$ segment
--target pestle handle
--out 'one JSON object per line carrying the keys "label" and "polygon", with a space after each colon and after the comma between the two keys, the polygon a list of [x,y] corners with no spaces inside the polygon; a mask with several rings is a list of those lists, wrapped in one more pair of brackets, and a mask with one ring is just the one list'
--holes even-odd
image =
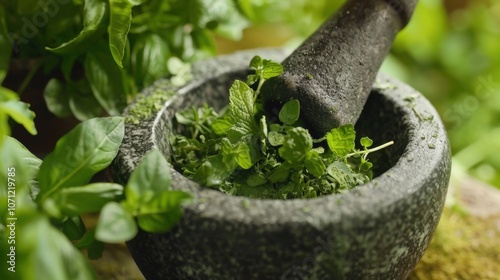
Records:
{"label": "pestle handle", "polygon": [[292,98],[298,99],[301,103],[301,115],[310,127],[314,128],[317,133],[323,134],[337,126],[356,122],[359,117],[370,92],[380,66],[390,49],[396,35],[409,21],[415,7],[417,0],[349,0],[338,13],[331,17],[297,49],[282,62],[285,71],[281,76],[271,79],[264,84],[261,92],[266,109],[270,112],[276,112],[284,103]]}

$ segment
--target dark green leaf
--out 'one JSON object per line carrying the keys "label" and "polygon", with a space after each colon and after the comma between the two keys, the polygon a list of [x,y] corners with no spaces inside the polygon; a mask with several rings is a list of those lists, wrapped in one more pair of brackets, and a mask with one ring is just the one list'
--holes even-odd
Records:
{"label": "dark green leaf", "polygon": [[116,155],[124,134],[124,123],[122,117],[110,117],[93,119],[81,123],[64,136],[57,142],[55,150],[47,156],[45,158],[40,168],[39,179],[42,200],[63,188],[74,186],[80,186],[86,184],[94,174],[108,166]]}
{"label": "dark green leaf", "polygon": [[96,227],[95,238],[100,241],[108,243],[118,243],[130,240],[137,234],[137,227],[132,215],[125,210],[118,202],[110,202],[104,206],[102,210]]}
{"label": "dark green leaf", "polygon": [[253,174],[249,176],[246,181],[247,184],[252,187],[259,186],[264,184],[268,181],[267,180],[263,175],[259,174]]}
{"label": "dark green leaf", "polygon": [[37,0],[21,0],[17,1],[17,13],[21,15],[26,15],[34,13],[39,7],[38,5],[39,1]]}
{"label": "dark green leaf", "polygon": [[82,238],[75,243],[75,247],[81,250],[83,249],[87,249],[89,259],[94,260],[101,258],[104,250],[104,245],[102,242],[95,239],[95,228],[91,228],[93,229],[88,230]]}
{"label": "dark green leaf", "polygon": [[83,237],[86,231],[85,225],[80,217],[81,216],[73,216],[64,221],[61,227],[62,232],[71,240],[77,240]]}
{"label": "dark green leaf", "polygon": [[125,192],[127,204],[134,209],[138,209],[143,205],[148,203],[152,198],[161,193],[170,189],[170,182],[171,178],[168,170],[169,166],[163,154],[158,149],[153,149],[143,158],[131,175],[126,187]]}
{"label": "dark green leaf", "polygon": [[275,168],[272,172],[266,175],[266,177],[271,183],[282,182],[286,181],[287,180],[289,175],[290,175],[290,168],[284,165],[279,165],[279,166]]}
{"label": "dark green leaf", "polygon": [[127,76],[124,70],[117,67],[110,57],[108,52],[98,51],[93,53],[88,53],[85,59],[84,65],[86,77],[88,80],[93,93],[95,97],[106,111],[111,115],[120,115],[127,103],[126,98],[129,91],[129,87],[127,84]]}
{"label": "dark green leaf", "polygon": [[104,205],[111,201],[119,201],[123,196],[123,188],[121,185],[112,183],[95,183],[84,186],[67,188],[60,191],[59,203],[61,206],[61,210],[67,215],[71,216],[100,211]]}
{"label": "dark green leaf", "polygon": [[50,112],[59,117],[65,117],[71,114],[71,110],[69,106],[69,98],[70,94],[67,92],[65,92],[63,86],[57,79],[53,78],[47,84],[44,90],[44,97],[46,105]]}
{"label": "dark green leaf", "polygon": [[283,123],[287,125],[291,125],[297,121],[300,115],[300,102],[296,99],[292,99],[284,104],[279,113],[279,120]]}
{"label": "dark green leaf", "polygon": [[127,44],[127,36],[130,29],[131,22],[132,18],[132,9],[133,5],[127,0],[109,0],[110,8],[110,23],[108,28],[109,38],[109,46],[114,60],[119,67],[123,67],[122,60],[124,56],[126,44]]}
{"label": "dark green leaf", "polygon": [[355,132],[354,128],[352,124],[341,126],[337,128],[332,129],[331,131],[327,133],[327,143],[331,151],[333,151],[338,157],[342,158],[348,154],[354,149],[355,145]]}
{"label": "dark green leaf", "polygon": [[102,108],[91,90],[90,86],[86,80],[82,80],[75,84],[69,83],[66,88],[66,94],[69,95],[69,106],[73,114],[78,120],[83,121],[100,116],[102,112]]}
{"label": "dark green leaf", "polygon": [[2,50],[0,53],[0,84],[2,83],[6,75],[9,68],[10,59],[12,51],[12,47],[10,37],[9,37],[6,23],[5,19],[6,19],[4,8],[3,6],[0,6],[0,50]]}
{"label": "dark green leaf", "polygon": [[190,194],[180,191],[166,191],[158,194],[146,204],[142,205],[137,216],[139,226],[144,230],[150,232],[165,232],[172,228],[178,221],[182,215],[181,204],[191,198]]}
{"label": "dark green leaf", "polygon": [[306,155],[312,148],[312,139],[309,133],[306,129],[299,127],[289,130],[285,137],[284,143],[279,149],[279,153],[280,157],[287,161],[288,163],[292,164],[296,164],[300,163],[304,160]]}
{"label": "dark green leaf", "polygon": [[166,40],[157,34],[149,33],[138,38],[134,43],[131,57],[132,69],[137,86],[147,86],[151,84],[159,78],[168,74],[168,70],[167,63],[171,54]]}
{"label": "dark green leaf", "polygon": [[88,45],[92,43],[92,39],[100,34],[99,29],[104,30],[104,24],[106,21],[109,14],[108,3],[104,0],[85,0],[83,15],[83,30],[76,37],[65,43],[64,43],[57,47],[53,48],[46,48],[50,51],[60,54],[72,54],[85,52]]}

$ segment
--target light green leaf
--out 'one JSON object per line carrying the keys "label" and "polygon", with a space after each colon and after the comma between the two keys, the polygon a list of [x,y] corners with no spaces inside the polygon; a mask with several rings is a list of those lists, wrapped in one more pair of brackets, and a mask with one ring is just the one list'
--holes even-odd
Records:
{"label": "light green leaf", "polygon": [[103,207],[96,227],[95,238],[100,241],[108,243],[118,243],[130,240],[137,234],[137,226],[132,215],[125,210],[118,202],[109,202]]}
{"label": "light green leaf", "polygon": [[255,152],[251,150],[249,144],[241,141],[233,145],[227,138],[223,138],[221,144],[221,153],[223,157],[225,163],[230,165],[231,160],[235,160],[241,168],[246,169],[250,169],[258,159],[257,157],[253,155]]}
{"label": "light green leaf", "polygon": [[342,126],[333,129],[327,133],[327,143],[331,151],[333,151],[338,157],[342,158],[348,154],[354,149],[355,145],[355,138],[356,136],[353,124],[350,124]]}
{"label": "light green leaf", "polygon": [[181,218],[182,214],[181,204],[191,198],[190,195],[182,191],[166,191],[157,195],[146,204],[142,205],[137,216],[139,226],[144,230],[150,232],[165,232],[171,229],[178,221]]}
{"label": "light green leaf", "polygon": [[232,115],[225,113],[222,117],[215,120],[211,125],[211,127],[215,134],[220,135],[225,135],[234,124],[234,119],[230,116]]}
{"label": "light green leaf", "polygon": [[273,170],[273,171],[268,174],[266,174],[266,178],[272,183],[281,182],[283,182],[287,180],[289,175],[290,175],[290,168],[284,165],[280,165]]}
{"label": "light green leaf", "polygon": [[64,87],[57,79],[53,78],[47,84],[45,88],[43,93],[46,105],[50,112],[59,117],[66,117],[71,114],[71,110],[69,106],[69,98],[70,94],[64,91]]}
{"label": "light green leaf", "polygon": [[308,172],[312,174],[316,177],[319,177],[324,174],[326,167],[318,152],[314,150],[312,150],[307,153],[306,158],[304,162],[304,164]]}
{"label": "light green leaf", "polygon": [[95,183],[84,186],[67,188],[60,191],[58,199],[59,203],[64,214],[71,216],[81,215],[85,213],[98,212],[106,204],[111,201],[118,201],[123,198],[123,186],[112,183]]}
{"label": "light green leaf", "polygon": [[250,68],[255,70],[257,75],[262,79],[262,78],[267,80],[268,79],[279,76],[283,72],[283,68],[281,64],[267,59],[263,59],[259,56],[255,56],[251,61],[250,64]]}
{"label": "light green leaf", "polygon": [[288,163],[292,164],[296,164],[300,163],[304,160],[306,155],[312,148],[312,140],[311,136],[307,130],[300,127],[289,130],[285,137],[284,143],[279,149],[279,153],[280,157],[287,161]]}
{"label": "light green leaf", "polygon": [[283,123],[287,125],[291,125],[297,121],[300,115],[300,102],[296,99],[292,99],[290,100],[284,104],[279,113],[279,120]]}
{"label": "light green leaf", "polygon": [[85,280],[98,279],[93,269],[85,257],[74,246],[61,231],[53,227],[48,219],[38,214],[29,214],[25,213],[22,219],[18,219],[17,232],[17,251],[16,253],[18,262],[16,268],[25,267],[30,267],[33,269],[19,269],[15,271],[21,279],[42,279],[65,280],[69,279],[80,280]]}
{"label": "light green leaf", "polygon": [[365,148],[369,148],[373,144],[373,140],[369,139],[371,138],[366,137],[362,137],[360,140],[361,145]]}
{"label": "light green leaf", "polygon": [[143,205],[148,203],[152,198],[161,193],[170,189],[170,184],[171,178],[168,169],[169,165],[162,153],[158,149],[153,149],[143,158],[131,175],[126,187],[125,192],[127,204],[134,209],[138,209]]}
{"label": "light green leaf", "polygon": [[247,184],[252,187],[259,186],[264,184],[268,181],[267,180],[263,175],[259,174],[253,174],[249,176],[246,181]]}
{"label": "light green leaf", "polygon": [[127,0],[109,0],[110,6],[110,23],[108,28],[109,38],[109,46],[114,60],[119,67],[123,67],[122,60],[124,56],[125,49],[127,42],[127,36],[130,29],[132,17],[132,8],[133,6],[131,2]]}
{"label": "light green leaf", "polygon": [[111,115],[120,115],[127,103],[126,98],[129,88],[127,84],[127,76],[124,70],[118,67],[109,56],[109,53],[101,50],[92,53],[88,53],[85,59],[84,64],[85,73],[95,98],[98,100],[100,105]]}
{"label": "light green leaf", "polygon": [[45,48],[48,50],[58,54],[72,54],[84,52],[89,43],[92,43],[92,39],[101,33],[97,31],[103,28],[109,14],[108,3],[104,0],[85,0],[83,12],[83,30],[74,38],[69,41],[64,43],[57,47],[53,48]]}
{"label": "light green leaf", "polygon": [[231,138],[239,138],[257,131],[257,126],[255,122],[254,115],[254,93],[252,89],[245,83],[241,81],[236,80],[230,89],[230,94],[229,98],[230,102],[230,108],[229,106],[230,113],[234,120],[235,124],[231,130],[233,130],[237,136]]}
{"label": "light green leaf", "polygon": [[135,40],[132,51],[131,61],[132,65],[132,71],[137,85],[141,87],[150,85],[159,78],[168,74],[169,70],[168,69],[167,63],[171,54],[166,40],[157,34],[149,33],[142,36]]}
{"label": "light green leaf", "polygon": [[0,112],[5,113],[15,120],[18,123],[24,126],[24,128],[31,134],[36,136],[37,132],[34,122],[35,113],[29,109],[29,104],[22,102],[18,100],[10,100],[5,102],[0,103]]}
{"label": "light green leaf", "polygon": [[5,19],[6,19],[4,8],[3,6],[0,6],[0,50],[2,50],[0,53],[0,84],[2,83],[6,75],[9,68],[10,59],[12,51],[12,46],[9,37],[6,23]]}
{"label": "light green leaf", "polygon": [[282,146],[285,140],[285,135],[276,131],[270,131],[267,138],[269,142],[272,146]]}
{"label": "light green leaf", "polygon": [[206,158],[204,162],[200,166],[196,172],[193,177],[197,182],[199,182],[205,186],[210,187],[219,185],[227,179],[233,172],[237,166],[232,165],[230,166],[224,161],[222,155],[217,155]]}
{"label": "light green leaf", "polygon": [[75,186],[79,186],[87,184],[91,177],[96,173],[109,165],[116,155],[124,135],[124,125],[123,118],[119,117],[108,117],[88,120],[81,123],[64,136],[57,142],[55,150],[47,156],[45,158],[40,168],[39,179],[42,200],[63,188]]}

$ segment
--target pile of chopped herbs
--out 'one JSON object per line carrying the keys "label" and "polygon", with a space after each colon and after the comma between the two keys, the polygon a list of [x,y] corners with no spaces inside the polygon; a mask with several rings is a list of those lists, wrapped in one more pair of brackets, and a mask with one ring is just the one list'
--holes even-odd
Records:
{"label": "pile of chopped herbs", "polygon": [[[366,136],[360,139],[361,149],[355,149],[356,134],[353,125],[349,124],[335,128],[319,139],[314,139],[306,128],[301,127],[300,112],[300,101],[291,99],[283,105],[277,117],[266,114],[259,96],[260,89],[266,80],[280,75],[284,68],[278,63],[256,56],[250,61],[250,68],[255,70],[255,74],[249,75],[246,83],[237,79],[229,90],[229,106],[219,111],[206,105],[200,108],[190,108],[176,113],[173,133],[171,139],[174,167],[185,176],[207,187],[216,189],[228,194],[256,198],[288,199],[297,198],[312,198],[323,195],[345,192],[372,179],[372,163],[367,160],[367,154],[392,144],[392,142],[370,149],[374,142]],[[255,84],[256,90],[249,87]]]}

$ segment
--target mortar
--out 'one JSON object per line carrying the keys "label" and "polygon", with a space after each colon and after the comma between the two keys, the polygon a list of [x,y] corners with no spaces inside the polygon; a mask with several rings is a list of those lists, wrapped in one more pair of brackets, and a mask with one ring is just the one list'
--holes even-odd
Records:
{"label": "mortar", "polygon": [[[167,233],[152,234],[141,231],[127,245],[138,266],[147,279],[405,279],[421,258],[438,223],[444,202],[450,173],[450,152],[445,130],[435,109],[419,92],[394,79],[379,73],[356,127],[357,135],[370,137],[378,144],[393,140],[396,144],[369,156],[376,167],[374,180],[345,193],[310,199],[282,200],[261,200],[230,196],[199,185],[171,169],[167,171],[172,173],[172,189],[188,191],[194,198],[193,202],[183,206],[184,214],[177,226]],[[200,106],[205,102],[219,109],[228,104],[228,90],[235,78],[244,79],[248,73],[248,63],[255,54],[281,62],[286,56],[282,50],[252,50],[193,64],[193,79],[182,87],[171,86],[166,80],[160,80],[140,94],[124,113],[127,120],[124,140],[117,156],[111,167],[111,174],[114,181],[125,183],[144,155],[152,149],[159,149],[170,160],[169,134],[172,119],[176,111],[193,105]]]}

